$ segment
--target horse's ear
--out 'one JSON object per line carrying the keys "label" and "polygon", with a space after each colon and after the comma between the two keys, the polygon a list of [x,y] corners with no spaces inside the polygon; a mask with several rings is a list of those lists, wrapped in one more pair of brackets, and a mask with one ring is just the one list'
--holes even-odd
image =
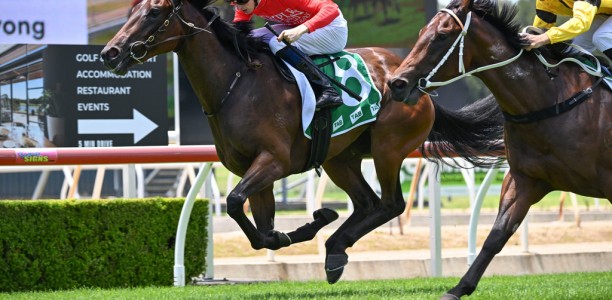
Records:
{"label": "horse's ear", "polygon": [[464,10],[470,10],[472,8],[473,2],[475,0],[462,0],[462,3],[461,8]]}
{"label": "horse's ear", "polygon": [[452,9],[457,9],[463,11],[468,11],[472,8],[473,2],[475,0],[453,0],[448,4],[447,8]]}
{"label": "horse's ear", "polygon": [[[183,1],[188,1],[192,3],[195,7],[201,8],[206,7],[214,3],[215,2],[217,2],[217,0],[185,0]],[[176,3],[180,3],[182,1],[180,0],[171,0],[174,1],[176,5]]]}

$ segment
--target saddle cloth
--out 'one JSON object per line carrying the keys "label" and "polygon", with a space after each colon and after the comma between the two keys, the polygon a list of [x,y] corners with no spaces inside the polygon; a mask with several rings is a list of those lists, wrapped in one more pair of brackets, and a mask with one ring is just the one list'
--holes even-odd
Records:
{"label": "saddle cloth", "polygon": [[[324,59],[319,56],[313,60],[316,64],[320,65],[327,61],[332,60],[333,62],[327,64],[321,68],[324,72],[337,80],[362,97],[361,102],[349,95],[339,88],[334,86],[343,99],[344,104],[332,109],[332,137],[345,133],[358,126],[375,121],[378,112],[380,108],[380,102],[382,97],[380,92],[374,85],[370,74],[362,58],[357,54],[344,51],[339,53],[328,55]],[[286,64],[293,75],[299,88],[302,98],[303,107],[302,112],[302,126],[304,133],[307,138],[311,139],[311,123],[314,115],[316,99],[309,83],[304,74],[287,64]]]}

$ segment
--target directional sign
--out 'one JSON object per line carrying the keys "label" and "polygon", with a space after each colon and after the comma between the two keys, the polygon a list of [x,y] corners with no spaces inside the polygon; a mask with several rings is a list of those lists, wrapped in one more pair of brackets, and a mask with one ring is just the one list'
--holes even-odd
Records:
{"label": "directional sign", "polygon": [[60,108],[56,111],[64,121],[64,135],[59,139],[57,133],[48,132],[48,139],[57,146],[82,147],[147,146],[168,144],[168,86],[166,55],[157,56],[142,64],[134,66],[123,76],[112,73],[103,66],[100,55],[103,46],[49,45],[43,54],[44,88],[52,94]]}
{"label": "directional sign", "polygon": [[100,119],[78,120],[77,126],[79,134],[132,134],[134,139],[134,144],[136,144],[143,138],[159,126],[147,118],[135,109],[133,109],[133,119],[120,119],[110,120]]}

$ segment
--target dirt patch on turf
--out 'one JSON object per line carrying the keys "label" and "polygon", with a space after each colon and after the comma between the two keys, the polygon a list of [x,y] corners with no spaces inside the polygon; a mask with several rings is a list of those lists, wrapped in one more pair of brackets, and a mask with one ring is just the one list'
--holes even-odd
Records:
{"label": "dirt patch on turf", "polygon": [[[583,222],[579,228],[574,222],[530,223],[528,229],[528,239],[530,245],[537,245],[571,243],[586,243],[612,241],[612,220],[610,221],[599,221]],[[406,227],[402,235],[396,227],[393,231],[384,226],[360,239],[351,249],[350,252],[385,251],[429,249],[429,227]],[[230,257],[265,256],[267,250],[253,250],[243,232],[234,232],[230,233],[214,233],[214,256],[220,258]],[[467,226],[442,226],[442,248],[467,248],[467,242],[468,230]],[[319,254],[319,244],[317,240],[321,240],[321,245],[334,231],[323,230],[318,237],[311,241],[293,245],[279,250],[275,254],[282,255],[296,255]],[[477,232],[477,246],[481,246],[493,225],[480,225]],[[507,245],[520,245],[521,228],[511,238]]]}

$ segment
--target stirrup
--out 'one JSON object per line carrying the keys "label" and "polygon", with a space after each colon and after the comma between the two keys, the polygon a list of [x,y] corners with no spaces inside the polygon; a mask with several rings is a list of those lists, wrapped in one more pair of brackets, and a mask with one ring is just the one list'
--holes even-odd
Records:
{"label": "stirrup", "polygon": [[320,101],[316,103],[316,109],[318,110],[328,108],[332,108],[340,106],[344,103],[343,102],[341,99],[337,100],[333,100],[327,99],[326,100]]}

